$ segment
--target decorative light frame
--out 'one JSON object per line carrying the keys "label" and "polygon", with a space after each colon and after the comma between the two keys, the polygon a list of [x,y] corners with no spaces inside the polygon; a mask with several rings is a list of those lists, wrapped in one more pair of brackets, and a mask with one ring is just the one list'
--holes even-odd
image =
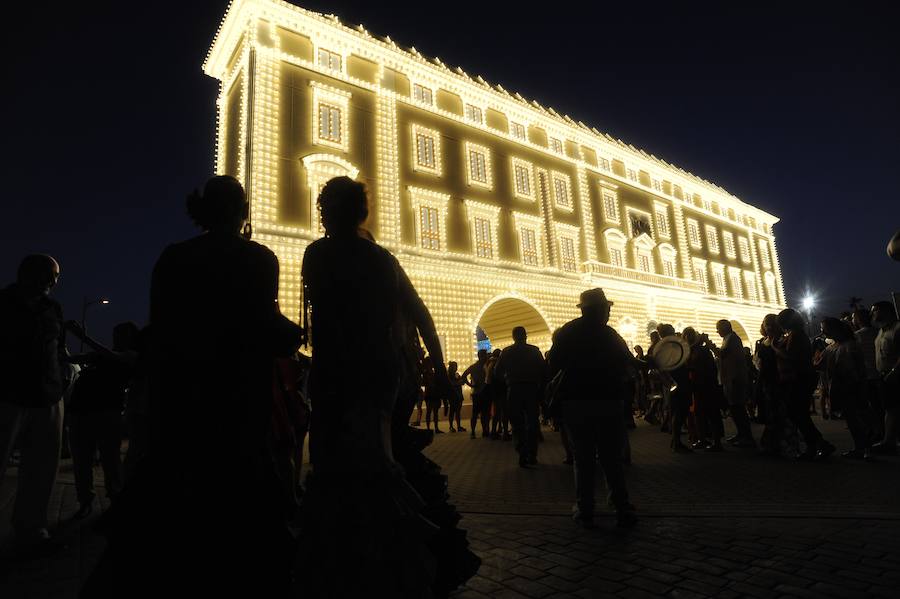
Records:
{"label": "decorative light frame", "polygon": [[654,213],[656,228],[656,233],[659,238],[668,239],[672,239],[671,228],[671,223],[669,217],[667,204],[660,202],[654,202]]}
{"label": "decorative light frame", "polygon": [[[440,131],[423,126],[413,122],[410,126],[411,144],[411,164],[414,171],[423,172],[440,177],[442,173],[441,134]],[[418,153],[418,138],[420,135],[432,139],[434,148],[434,166],[432,167],[420,163]]]}
{"label": "decorative light frame", "polygon": [[[310,81],[309,85],[312,90],[311,140],[313,144],[337,149],[343,152],[349,152],[349,103],[352,96],[350,92],[320,83],[316,81]],[[319,136],[319,111],[322,103],[339,108],[341,118],[341,139],[339,143]]]}
{"label": "decorative light frame", "polygon": [[[416,241],[416,247],[423,251],[446,254],[448,250],[447,245],[447,214],[450,195],[423,188],[412,186],[407,186],[410,204],[414,217]],[[439,232],[440,246],[438,250],[423,247],[422,243],[421,218],[421,207],[437,209],[439,217]]]}
{"label": "decorative light frame", "polygon": [[[527,268],[535,268],[542,269],[547,266],[546,245],[543,220],[540,216],[513,211],[512,218],[515,229],[517,244],[517,251],[520,263]],[[535,236],[538,265],[529,265],[525,263],[524,259],[521,230],[528,229],[533,231]]]}
{"label": "decorative light frame", "polygon": [[[500,207],[495,205],[488,204],[468,199],[463,199],[463,202],[469,224],[471,238],[472,254],[476,259],[494,262],[499,261],[498,248],[499,222]],[[480,218],[488,221],[491,225],[491,257],[488,258],[477,255],[475,219]]]}
{"label": "decorative light frame", "polygon": [[[466,170],[467,184],[471,186],[483,188],[489,190],[493,190],[493,177],[492,154],[488,147],[471,142],[466,141],[463,145],[464,157],[463,156]],[[484,154],[486,182],[483,182],[473,178],[471,164],[471,156],[472,152]]]}
{"label": "decorative light frame", "polygon": [[704,227],[707,245],[707,251],[711,254],[719,255],[720,249],[718,236],[718,232],[715,226],[710,224],[705,224]]}
{"label": "decorative light frame", "polygon": [[[511,155],[510,160],[510,172],[512,187],[514,194],[517,198],[533,201],[537,198],[535,186],[534,168],[533,163]],[[529,188],[527,193],[522,192],[518,186],[517,175],[516,170],[518,166],[525,169],[527,176],[527,181]]]}
{"label": "decorative light frame", "polygon": [[[574,211],[575,207],[574,198],[572,192],[572,187],[570,177],[566,174],[555,170],[550,172],[551,191],[553,199],[553,205],[559,210],[570,213]],[[568,204],[561,204],[559,201],[556,182],[561,180],[563,183]]]}
{"label": "decorative light frame", "polygon": [[[554,225],[554,229],[559,270],[563,272],[578,272],[580,262],[582,262],[580,248],[580,237],[581,229],[579,226],[556,222]],[[563,268],[563,262],[562,241],[564,238],[572,240],[573,246],[573,252],[574,268],[570,270]]]}

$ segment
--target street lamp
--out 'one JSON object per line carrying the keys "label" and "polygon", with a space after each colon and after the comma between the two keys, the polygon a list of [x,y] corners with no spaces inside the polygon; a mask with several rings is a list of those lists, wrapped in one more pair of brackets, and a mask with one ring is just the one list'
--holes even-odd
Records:
{"label": "street lamp", "polygon": [[809,335],[812,336],[812,330],[811,315],[812,311],[815,307],[816,303],[816,299],[811,295],[806,295],[801,301],[801,306],[807,317],[807,321],[808,331]]}
{"label": "street lamp", "polygon": [[[108,298],[102,297],[92,300],[90,300],[84,296],[82,310],[81,327],[84,335],[87,336],[86,322],[87,308],[96,304],[103,305],[107,305],[111,302]],[[84,341],[82,338],[80,351],[83,351],[84,345]]]}

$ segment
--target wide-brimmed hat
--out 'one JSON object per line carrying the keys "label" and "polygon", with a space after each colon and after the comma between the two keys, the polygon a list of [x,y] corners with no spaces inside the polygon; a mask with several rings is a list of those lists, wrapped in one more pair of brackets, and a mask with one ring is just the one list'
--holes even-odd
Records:
{"label": "wide-brimmed hat", "polygon": [[691,350],[690,346],[684,338],[676,335],[671,335],[662,338],[648,352],[650,357],[654,360],[655,366],[658,370],[665,371],[669,371],[674,370],[682,366],[690,356]]}
{"label": "wide-brimmed hat", "polygon": [[584,291],[580,295],[580,302],[575,306],[579,308],[602,305],[612,306],[613,302],[609,301],[606,297],[604,291],[600,288],[595,288]]}

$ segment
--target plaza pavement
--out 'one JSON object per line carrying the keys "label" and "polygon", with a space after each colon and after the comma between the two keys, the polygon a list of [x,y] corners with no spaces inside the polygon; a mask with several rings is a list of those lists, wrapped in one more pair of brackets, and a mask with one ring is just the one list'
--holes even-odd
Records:
{"label": "plaza pavement", "polygon": [[[482,569],[468,584],[453,595],[457,599],[506,598],[618,597],[625,599],[648,597],[839,598],[900,597],[900,457],[883,457],[872,463],[851,462],[835,456],[825,463],[798,463],[760,458],[751,450],[731,449],[722,454],[673,455],[668,449],[668,436],[643,423],[630,433],[633,463],[626,471],[630,492],[641,519],[635,530],[616,530],[612,514],[599,509],[598,529],[585,531],[569,518],[573,497],[572,469],[564,464],[559,435],[545,428],[537,468],[521,470],[509,442],[469,438],[468,433],[440,434],[426,453],[448,473],[451,499],[464,515],[460,526],[468,530],[472,547],[483,559]],[[15,484],[14,468],[0,490],[0,599],[73,598],[104,547],[102,539],[91,531],[96,515],[83,522],[70,521],[77,507],[70,462],[65,462],[51,503],[52,523],[66,547],[58,555],[31,561],[14,560],[8,555],[10,510]],[[850,438],[842,421],[815,421],[840,450],[850,447]]]}

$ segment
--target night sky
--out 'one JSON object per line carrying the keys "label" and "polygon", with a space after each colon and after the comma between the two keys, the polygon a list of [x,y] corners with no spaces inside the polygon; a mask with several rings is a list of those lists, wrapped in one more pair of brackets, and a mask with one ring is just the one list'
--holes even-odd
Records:
{"label": "night sky", "polygon": [[[724,3],[676,9],[675,4],[553,2],[538,11],[520,3],[393,3],[308,1],[305,8],[339,15],[346,24],[364,23],[368,30],[419,50],[573,117],[720,185],[746,201],[782,218],[775,230],[789,303],[794,305],[808,288],[820,298],[822,314],[840,312],[854,295],[870,303],[900,289],[900,266],[886,258],[885,243],[900,226],[900,84],[900,38],[894,28],[898,14],[887,3],[827,9],[823,2],[795,8],[788,4]],[[60,261],[63,275],[55,292],[69,318],[80,318],[83,297],[109,296],[111,305],[91,308],[87,327],[104,340],[115,321],[146,322],[150,271],[163,246],[196,233],[184,212],[184,196],[212,174],[217,83],[201,73],[201,64],[227,5],[226,1],[31,4],[6,13],[3,158],[6,217],[0,242],[0,277],[11,283],[18,262],[25,253],[48,252]]]}

